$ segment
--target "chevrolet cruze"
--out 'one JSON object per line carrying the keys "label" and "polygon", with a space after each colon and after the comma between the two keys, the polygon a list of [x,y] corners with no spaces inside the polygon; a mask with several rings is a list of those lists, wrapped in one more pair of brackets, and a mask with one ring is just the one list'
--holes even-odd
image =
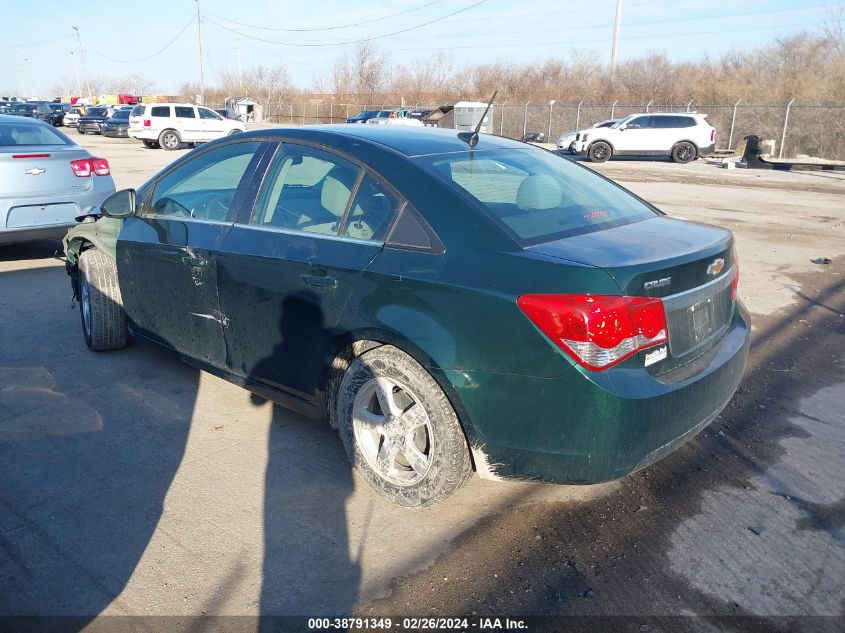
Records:
{"label": "chevrolet cruze", "polygon": [[749,347],[749,319],[736,294],[739,270],[732,235],[725,229],[670,218],[616,184],[556,154],[522,143],[483,134],[476,147],[448,130],[361,125],[308,127],[255,131],[212,142],[180,158],[137,190],[119,191],[65,238],[68,269],[79,301],[84,339],[92,351],[121,348],[131,336],[170,348],[188,362],[307,415],[327,418],[338,431],[353,466],[376,492],[405,507],[427,506],[452,495],[475,472],[483,478],[590,484],[615,479],[650,465],[699,433],[728,403],[743,375]]}

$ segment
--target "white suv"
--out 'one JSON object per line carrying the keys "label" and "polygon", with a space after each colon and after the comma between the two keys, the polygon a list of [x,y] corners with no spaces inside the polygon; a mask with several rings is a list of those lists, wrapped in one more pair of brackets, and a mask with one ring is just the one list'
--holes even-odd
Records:
{"label": "white suv", "polygon": [[579,131],[570,147],[576,154],[585,155],[593,162],[604,162],[612,156],[670,156],[675,162],[688,163],[701,154],[715,150],[715,130],[705,119],[707,114],[691,113],[644,113],[631,115],[621,119],[610,127],[595,128]]}
{"label": "white suv", "polygon": [[130,113],[128,133],[129,137],[139,139],[149,148],[161,147],[167,150],[178,150],[183,143],[193,143],[210,141],[227,135],[245,131],[245,124],[240,121],[227,119],[210,109],[192,104],[176,103],[147,103],[136,105]]}

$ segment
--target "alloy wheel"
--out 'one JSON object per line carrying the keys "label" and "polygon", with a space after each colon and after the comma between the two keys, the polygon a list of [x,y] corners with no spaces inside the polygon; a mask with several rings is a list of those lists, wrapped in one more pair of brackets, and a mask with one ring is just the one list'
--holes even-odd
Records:
{"label": "alloy wheel", "polygon": [[383,478],[391,483],[402,486],[413,485],[425,477],[431,466],[434,447],[431,420],[420,401],[407,386],[391,378],[380,376],[367,381],[357,393],[352,410],[353,431],[361,453],[370,466]]}

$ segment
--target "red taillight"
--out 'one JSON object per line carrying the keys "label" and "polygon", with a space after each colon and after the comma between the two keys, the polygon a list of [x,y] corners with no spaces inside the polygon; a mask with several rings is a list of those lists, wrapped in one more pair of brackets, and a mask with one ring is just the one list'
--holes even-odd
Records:
{"label": "red taillight", "polygon": [[520,296],[517,302],[520,308],[537,327],[579,364],[591,370],[604,370],[626,359],[639,351],[668,341],[668,329],[662,300],[657,298],[578,294],[538,294]]}
{"label": "red taillight", "polygon": [[143,120],[143,126],[146,127],[151,127],[151,120],[146,119],[148,120]]}
{"label": "red taillight", "polygon": [[92,173],[101,176],[105,176],[110,174],[110,167],[108,161],[103,158],[86,158],[71,161],[70,165],[72,170],[77,177],[90,177]]}
{"label": "red taillight", "polygon": [[101,176],[105,176],[110,174],[110,166],[107,160],[103,158],[92,158],[91,161],[93,169],[95,174]]}
{"label": "red taillight", "polygon": [[71,161],[70,165],[72,170],[77,177],[90,177],[92,172],[92,167],[91,163],[89,159],[79,159]]}
{"label": "red taillight", "polygon": [[712,129],[711,130],[711,137],[710,139],[711,143],[715,141],[715,128],[714,128]]}

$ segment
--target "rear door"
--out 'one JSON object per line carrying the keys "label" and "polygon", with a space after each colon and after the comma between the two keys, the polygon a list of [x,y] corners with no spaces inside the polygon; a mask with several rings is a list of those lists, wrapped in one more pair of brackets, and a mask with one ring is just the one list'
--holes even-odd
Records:
{"label": "rear door", "polygon": [[198,116],[195,106],[185,105],[183,106],[173,106],[175,120],[172,123],[179,133],[183,141],[188,142],[205,141],[202,123]]}
{"label": "rear door", "polygon": [[225,366],[224,330],[229,320],[220,310],[217,295],[217,251],[242,207],[250,205],[250,184],[266,146],[257,141],[234,142],[192,155],[190,159],[178,162],[158,179],[137,215],[126,220],[117,243],[117,262],[125,308],[134,328],[146,336],[176,350],[183,355],[214,366]]}
{"label": "rear door", "polygon": [[287,395],[292,403],[314,404],[327,361],[327,354],[343,309],[363,271],[383,248],[384,236],[397,207],[398,197],[373,175],[346,158],[306,145],[285,142],[278,147],[252,214],[243,214],[226,238],[220,251],[218,284],[221,310],[231,317],[226,336],[230,369],[254,385],[267,387]]}

